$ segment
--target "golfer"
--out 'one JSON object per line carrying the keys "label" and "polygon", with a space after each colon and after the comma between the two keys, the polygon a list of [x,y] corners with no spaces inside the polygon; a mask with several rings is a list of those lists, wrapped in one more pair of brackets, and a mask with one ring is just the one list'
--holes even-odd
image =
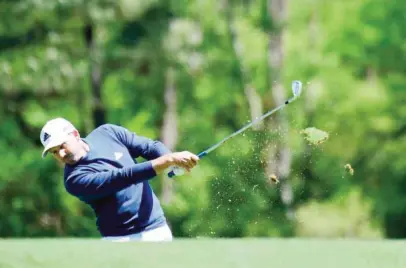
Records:
{"label": "golfer", "polygon": [[[74,125],[64,118],[56,118],[45,123],[40,134],[40,139],[44,147],[42,155],[43,159],[48,153],[53,155],[57,160],[65,165],[64,172],[64,186],[69,193],[91,206],[97,217],[96,224],[103,239],[120,242],[137,240],[144,241],[172,241],[172,232],[167,224],[162,208],[148,181],[172,166],[178,166],[189,172],[198,163],[199,159],[196,155],[187,151],[171,153],[161,142],[137,135],[123,127],[111,124],[106,124],[98,127],[83,139]],[[137,163],[135,159],[139,157],[145,158],[145,162]]]}

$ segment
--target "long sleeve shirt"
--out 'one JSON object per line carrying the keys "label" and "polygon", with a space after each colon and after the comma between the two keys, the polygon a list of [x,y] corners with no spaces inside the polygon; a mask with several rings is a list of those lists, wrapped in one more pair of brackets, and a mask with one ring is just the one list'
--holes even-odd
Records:
{"label": "long sleeve shirt", "polygon": [[[149,160],[154,159],[170,152],[161,142],[137,135],[125,128],[110,124],[106,124],[97,128],[82,140],[89,145],[90,149],[86,156],[81,159],[74,165],[66,165],[64,173],[64,184],[67,191],[92,207],[97,217],[97,227],[102,236],[120,236],[132,234],[162,226],[166,221],[162,208],[148,181],[157,176]],[[145,162],[137,163],[136,158],[143,157]]]}

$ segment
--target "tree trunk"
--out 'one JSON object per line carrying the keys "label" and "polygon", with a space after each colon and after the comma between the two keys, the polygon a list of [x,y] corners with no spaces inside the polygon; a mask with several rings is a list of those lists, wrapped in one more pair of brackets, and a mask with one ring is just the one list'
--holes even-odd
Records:
{"label": "tree trunk", "polygon": [[[269,151],[268,158],[267,172],[269,177],[274,174],[278,177],[281,185],[281,199],[287,210],[287,217],[292,220],[294,216],[292,205],[294,196],[292,187],[288,180],[290,173],[292,155],[291,154],[290,149],[287,143],[287,139],[289,124],[284,113],[283,112],[276,115],[273,125],[270,127],[278,132],[278,137],[275,141],[275,146]],[[270,81],[273,81],[272,92],[273,102],[277,105],[282,104],[286,99],[285,89],[282,84],[281,71],[283,67],[284,56],[283,43],[283,24],[285,20],[287,0],[268,0],[268,15],[272,18],[273,26],[274,26],[269,35],[268,59],[270,75]]]}
{"label": "tree trunk", "polygon": [[97,45],[95,34],[95,26],[89,23],[85,26],[84,30],[84,34],[89,55],[90,63],[89,62],[91,85],[91,112],[94,123],[96,127],[106,123],[105,107],[102,100],[102,85],[103,81],[102,66],[102,56],[101,49]]}
{"label": "tree trunk", "polygon": [[[261,98],[257,92],[254,86],[252,86],[250,82],[251,78],[249,72],[245,66],[242,60],[243,56],[241,50],[243,46],[238,37],[238,35],[234,26],[234,22],[233,9],[227,0],[224,2],[224,6],[225,16],[227,21],[227,25],[232,44],[233,50],[234,55],[237,61],[241,80],[241,84],[243,88],[248,101],[250,112],[251,119],[252,121],[261,116],[263,108]],[[263,122],[261,121],[252,126],[252,129],[257,130],[261,129],[263,126]]]}
{"label": "tree trunk", "polygon": [[[303,161],[304,165],[303,166],[302,173],[305,179],[304,190],[305,196],[306,194],[308,198],[311,194],[311,190],[310,187],[311,181],[315,179],[315,177],[313,173],[312,148],[307,142],[305,146]],[[313,91],[309,89],[304,91],[304,112],[307,119],[307,124],[311,127],[313,124],[314,118],[315,104],[314,97],[311,92]],[[313,48],[317,45],[313,42],[317,37],[317,32],[316,15],[317,14],[313,13],[310,20],[309,25],[309,49],[310,49],[309,53],[312,53],[311,48]]]}
{"label": "tree trunk", "polygon": [[[177,121],[177,115],[176,111],[177,105],[176,97],[175,78],[174,70],[169,66],[166,73],[166,83],[164,95],[165,110],[162,129],[161,135],[162,141],[171,151],[175,150],[178,138]],[[173,194],[173,189],[172,180],[168,179],[164,174],[161,178],[162,191],[161,194],[161,199],[164,204],[168,204],[172,200]]]}

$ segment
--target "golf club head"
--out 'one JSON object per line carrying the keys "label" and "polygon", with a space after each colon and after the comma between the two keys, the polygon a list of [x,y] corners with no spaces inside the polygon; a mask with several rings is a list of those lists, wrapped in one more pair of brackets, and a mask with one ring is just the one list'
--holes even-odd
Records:
{"label": "golf club head", "polygon": [[296,97],[296,98],[300,96],[302,91],[302,82],[298,80],[296,80],[292,82],[292,89],[294,97]]}

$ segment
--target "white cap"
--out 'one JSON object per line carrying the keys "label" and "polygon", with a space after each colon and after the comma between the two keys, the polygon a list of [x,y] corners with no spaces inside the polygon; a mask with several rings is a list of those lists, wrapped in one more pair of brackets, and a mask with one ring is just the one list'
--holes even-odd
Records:
{"label": "white cap", "polygon": [[42,155],[43,159],[46,155],[48,150],[53,147],[58,146],[62,144],[68,140],[68,135],[77,129],[67,120],[63,118],[56,118],[47,122],[44,126],[41,131],[40,138],[42,145],[43,143],[44,149]]}

